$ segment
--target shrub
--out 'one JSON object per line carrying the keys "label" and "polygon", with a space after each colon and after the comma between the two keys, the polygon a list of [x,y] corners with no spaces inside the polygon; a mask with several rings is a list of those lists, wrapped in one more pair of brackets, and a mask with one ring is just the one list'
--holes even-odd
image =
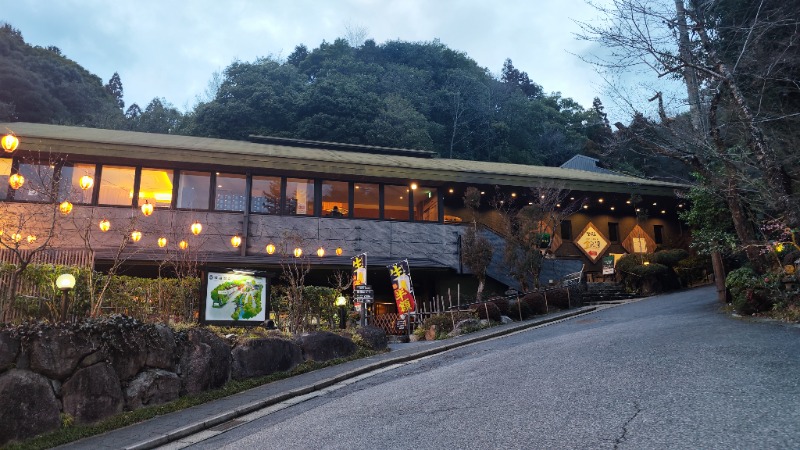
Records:
{"label": "shrub", "polygon": [[683,286],[685,286],[706,280],[709,273],[713,271],[710,255],[695,255],[683,259],[676,264],[674,268]]}
{"label": "shrub", "polygon": [[515,300],[510,302],[509,307],[509,317],[516,320],[525,320],[532,316],[531,311],[527,303],[521,300]]}
{"label": "shrub", "polygon": [[501,314],[499,308],[494,303],[490,302],[486,302],[475,305],[475,311],[479,319],[486,319],[497,322],[501,322]]}
{"label": "shrub", "polygon": [[618,261],[617,268],[622,278],[622,281],[628,290],[638,292],[645,294],[649,294],[661,291],[665,287],[670,287],[676,283],[676,279],[671,269],[665,265],[658,263],[643,264],[643,261],[649,261],[650,256],[637,254],[629,254],[624,256]]}
{"label": "shrub", "polygon": [[499,310],[501,315],[509,316],[510,309],[509,308],[510,303],[508,299],[504,298],[497,298],[490,301],[490,302],[496,305]]}
{"label": "shrub", "polygon": [[561,309],[569,309],[571,305],[571,300],[568,293],[568,288],[560,288],[546,291],[545,295],[547,296],[547,302],[550,307]]}
{"label": "shrub", "polygon": [[526,303],[529,309],[531,315],[538,315],[547,313],[547,305],[544,296],[540,293],[530,293],[525,295],[521,300]]}
{"label": "shrub", "polygon": [[656,252],[649,258],[651,262],[661,264],[671,268],[676,266],[680,261],[689,257],[689,253],[683,249],[674,249],[670,250],[664,250]]}
{"label": "shrub", "polygon": [[732,271],[727,275],[725,283],[726,287],[730,291],[734,308],[741,314],[748,315],[768,310],[772,307],[776,300],[781,300],[782,294],[779,290],[779,277],[773,274],[758,275],[754,270],[749,267],[743,267]]}
{"label": "shrub", "polygon": [[421,338],[424,337],[426,331],[432,326],[437,326],[437,334],[440,336],[445,335],[453,330],[454,324],[466,319],[474,318],[474,314],[466,311],[456,311],[451,313],[450,312],[433,315],[424,320],[421,326],[416,329],[414,334]]}

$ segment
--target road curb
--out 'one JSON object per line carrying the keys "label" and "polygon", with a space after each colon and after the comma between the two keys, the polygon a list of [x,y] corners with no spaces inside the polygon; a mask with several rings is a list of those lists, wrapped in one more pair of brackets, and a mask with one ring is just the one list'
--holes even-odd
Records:
{"label": "road curb", "polygon": [[308,386],[294,389],[262,399],[196,422],[171,431],[165,434],[142,441],[124,448],[128,450],[147,450],[170,443],[245,415],[286,401],[297,397],[321,390],[346,380],[393,365],[404,363],[475,343],[587,314],[597,310],[599,306],[587,306],[575,311],[505,327],[493,327],[481,332],[465,335],[445,341],[441,344],[404,355],[390,357],[344,372]]}

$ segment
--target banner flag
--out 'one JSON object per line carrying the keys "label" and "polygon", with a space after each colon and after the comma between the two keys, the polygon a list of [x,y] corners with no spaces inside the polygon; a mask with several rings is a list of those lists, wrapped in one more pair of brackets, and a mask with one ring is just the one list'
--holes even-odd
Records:
{"label": "banner flag", "polygon": [[415,311],[416,307],[412,283],[410,275],[410,271],[407,260],[403,260],[386,267],[390,270],[390,276],[396,303],[399,314],[404,314]]}
{"label": "banner flag", "polygon": [[365,252],[351,258],[352,264],[352,278],[353,282],[352,283],[353,287],[360,285],[367,285],[367,253]]}

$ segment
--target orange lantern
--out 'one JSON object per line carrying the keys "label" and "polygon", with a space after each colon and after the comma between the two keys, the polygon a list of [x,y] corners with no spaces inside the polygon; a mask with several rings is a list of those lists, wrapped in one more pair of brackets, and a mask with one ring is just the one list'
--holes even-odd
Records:
{"label": "orange lantern", "polygon": [[199,221],[195,221],[191,226],[191,232],[195,235],[199,235],[201,232],[203,227]]}
{"label": "orange lantern", "polygon": [[21,241],[22,237],[20,233],[15,233],[11,235],[11,238],[13,242],[17,243]]}
{"label": "orange lantern", "polygon": [[137,242],[141,239],[142,235],[141,231],[135,230],[131,232],[131,238],[133,242]]}
{"label": "orange lantern", "polygon": [[238,234],[231,238],[231,244],[234,248],[238,248],[241,245],[242,239]]}
{"label": "orange lantern", "polygon": [[188,248],[188,242],[184,240],[181,240],[179,244],[180,249],[185,250]]}
{"label": "orange lantern", "polygon": [[293,253],[296,258],[297,258],[301,257],[303,253],[302,249],[298,247],[293,250]]}
{"label": "orange lantern", "polygon": [[18,146],[19,142],[18,138],[11,134],[6,134],[2,139],[2,147],[7,153],[11,153],[15,151]]}
{"label": "orange lantern", "polygon": [[160,237],[157,242],[158,242],[158,246],[162,248],[166,246],[167,244],[167,239],[164,237]]}
{"label": "orange lantern", "polygon": [[343,249],[341,247],[337,247],[335,251],[335,252],[337,256],[341,256],[343,252]]}
{"label": "orange lantern", "polygon": [[89,189],[94,186],[93,185],[94,181],[92,177],[88,175],[83,175],[79,180],[79,185],[81,189],[85,191]]}
{"label": "orange lantern", "polygon": [[59,204],[59,209],[62,215],[67,215],[72,211],[73,207],[72,203],[66,200]]}
{"label": "orange lantern", "polygon": [[276,250],[276,248],[274,244],[273,243],[269,243],[266,247],[266,252],[270,255],[274,254]]}
{"label": "orange lantern", "polygon": [[316,252],[317,256],[321,258],[322,257],[324,257],[325,253],[325,251],[323,247],[319,247]]}
{"label": "orange lantern", "polygon": [[11,188],[15,190],[20,188],[24,183],[25,182],[25,178],[21,175],[19,173],[15,173],[10,176],[8,181]]}
{"label": "orange lantern", "polygon": [[33,244],[37,239],[38,238],[34,235],[28,235],[27,237],[27,241],[29,244]]}
{"label": "orange lantern", "polygon": [[109,230],[110,228],[110,222],[106,219],[102,219],[99,223],[99,227],[102,232],[105,232]]}
{"label": "orange lantern", "polygon": [[146,201],[141,207],[141,209],[142,213],[146,216],[150,216],[153,212],[154,208],[153,205]]}

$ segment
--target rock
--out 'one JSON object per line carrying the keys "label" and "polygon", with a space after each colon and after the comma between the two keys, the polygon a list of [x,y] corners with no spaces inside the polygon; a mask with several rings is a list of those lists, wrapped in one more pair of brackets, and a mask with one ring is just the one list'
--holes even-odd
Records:
{"label": "rock", "polygon": [[18,339],[12,337],[9,332],[5,331],[0,332],[0,373],[10,368],[15,362],[19,352],[20,344]]}
{"label": "rock", "polygon": [[231,350],[232,359],[231,366],[231,378],[240,379],[267,375],[275,372],[291,370],[303,361],[302,351],[299,345],[291,341],[277,338],[263,338],[249,340]]}
{"label": "rock", "polygon": [[176,360],[176,342],[174,333],[171,328],[163,324],[159,324],[154,326],[149,339],[147,355],[145,363],[147,367],[167,370],[168,371],[174,371]]}
{"label": "rock", "polygon": [[31,370],[53,379],[62,380],[71,375],[83,358],[97,350],[98,345],[83,334],[59,329],[48,329],[42,331],[40,335],[32,339],[28,350],[29,366]]}
{"label": "rock", "polygon": [[231,354],[230,347],[220,338],[208,330],[201,328],[189,329],[186,335],[186,341],[182,346],[179,367],[182,384],[182,393],[196,393],[223,386],[228,380],[230,372],[230,362]]}
{"label": "rock", "polygon": [[387,348],[388,344],[388,340],[386,332],[382,328],[371,326],[367,326],[356,329],[356,333],[360,336],[364,346],[372,350],[383,350]]}
{"label": "rock", "polygon": [[437,325],[432,325],[426,330],[425,335],[425,340],[428,341],[433,341],[437,339],[438,329]]}
{"label": "rock", "polygon": [[11,369],[0,375],[0,428],[0,446],[14,440],[23,440],[45,432],[57,429],[60,425],[60,405],[54,394],[48,379],[41,375],[28,371],[16,369]]}
{"label": "rock", "polygon": [[419,336],[413,334],[409,336],[409,342],[418,342],[420,340]]}
{"label": "rock", "polygon": [[107,353],[103,350],[99,350],[92,353],[83,358],[80,363],[80,367],[88,367],[96,364],[102,362],[109,362]]}
{"label": "rock", "polygon": [[124,381],[129,380],[135,376],[145,365],[148,356],[147,335],[146,329],[141,327],[135,328],[128,328],[121,332],[125,336],[119,335],[113,337],[118,340],[110,350],[112,365],[120,380]]}
{"label": "rock", "polygon": [[490,321],[486,320],[470,319],[466,319],[458,322],[454,327],[453,333],[457,336],[458,335],[467,333],[475,331],[484,326],[488,325]]}
{"label": "rock", "polygon": [[501,322],[502,324],[506,324],[513,323],[514,321],[514,320],[507,316],[503,315],[501,317]]}
{"label": "rock", "polygon": [[357,346],[349,339],[330,332],[313,332],[315,333],[304,334],[298,338],[299,344],[302,349],[305,360],[324,361],[349,356],[353,354],[357,351]]}
{"label": "rock", "polygon": [[111,416],[122,411],[124,403],[124,399],[118,376],[111,366],[103,362],[86,368],[80,369],[68,380],[62,385],[62,400],[64,412],[71,415],[77,423],[82,424],[92,423]]}
{"label": "rock", "polygon": [[181,387],[181,381],[177,374],[161,369],[151,369],[143,372],[137,375],[129,384],[124,394],[127,407],[131,410],[135,410],[144,406],[162,404],[178,398]]}

